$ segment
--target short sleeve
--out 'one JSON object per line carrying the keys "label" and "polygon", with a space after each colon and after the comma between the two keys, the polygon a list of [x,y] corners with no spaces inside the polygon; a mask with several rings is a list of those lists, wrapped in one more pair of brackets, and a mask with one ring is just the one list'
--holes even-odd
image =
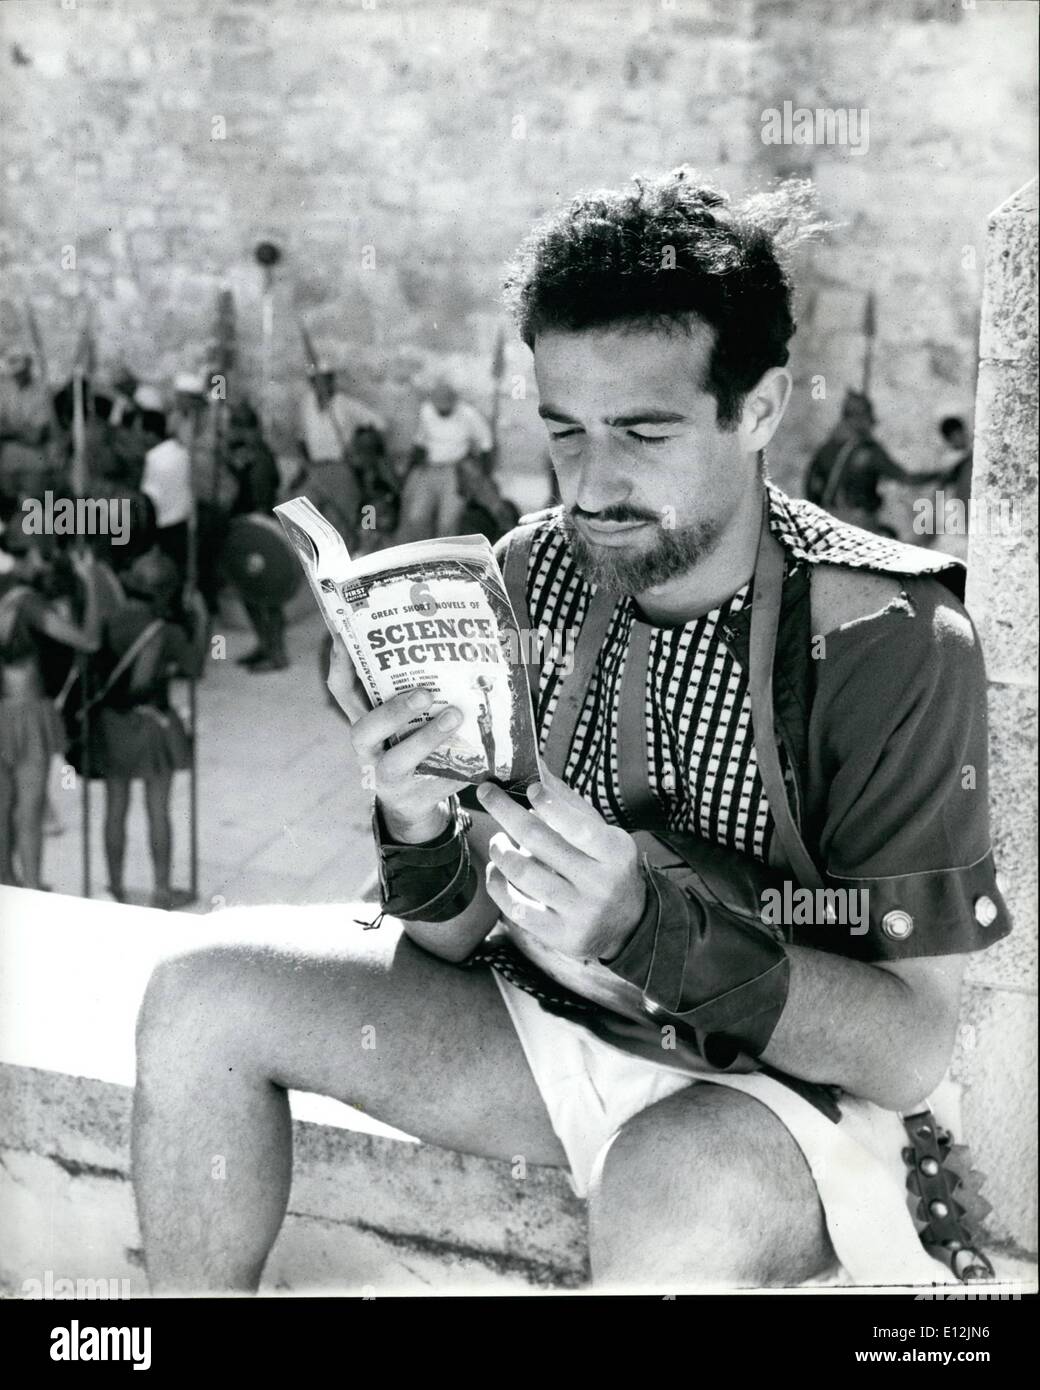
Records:
{"label": "short sleeve", "polygon": [[480,452],[489,453],[493,447],[493,441],[489,425],[475,408],[469,406],[468,413],[469,434],[472,445]]}
{"label": "short sleeve", "polygon": [[983,949],[1010,931],[1007,911],[997,884],[990,842],[988,804],[987,700],[984,664],[975,631],[965,610],[936,580],[907,579],[901,595],[880,612],[827,635],[817,668],[817,685],[809,731],[809,805],[822,808],[814,834],[828,886],[845,890],[848,920],[806,928],[803,942],[867,959],[944,955]]}
{"label": "short sleeve", "polygon": [[428,417],[429,405],[425,401],[420,407],[417,427],[414,442],[416,447],[428,449],[430,443],[428,425]]}

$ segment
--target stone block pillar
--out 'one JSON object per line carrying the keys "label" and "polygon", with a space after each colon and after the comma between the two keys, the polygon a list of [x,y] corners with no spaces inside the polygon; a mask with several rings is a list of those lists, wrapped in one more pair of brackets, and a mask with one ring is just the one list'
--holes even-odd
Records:
{"label": "stone block pillar", "polygon": [[1037,1038],[1037,481],[1038,394],[1037,389],[1037,185],[1034,181],[1002,204],[988,219],[976,411],[967,604],[980,632],[988,673],[992,829],[999,879],[1015,923],[1012,936],[970,962],[953,1075],[962,1085],[965,1132],[979,1166],[988,1176],[984,1192],[995,1208],[989,1224],[993,1237],[1021,1250],[1035,1252],[1037,1219],[1036,1098]]}

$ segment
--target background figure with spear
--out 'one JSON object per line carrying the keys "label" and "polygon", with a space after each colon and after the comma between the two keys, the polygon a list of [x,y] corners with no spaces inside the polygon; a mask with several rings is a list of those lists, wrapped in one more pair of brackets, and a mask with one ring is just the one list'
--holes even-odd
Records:
{"label": "background figure with spear", "polygon": [[[0,576],[0,882],[39,889],[48,776],[52,757],[66,745],[62,718],[47,687],[44,665],[49,650],[56,646],[84,655],[97,650],[100,640],[100,602],[91,553],[76,547],[70,561],[84,592],[83,622],[73,621],[45,591],[53,548],[52,537],[29,535],[20,527],[10,526],[4,533],[0,556],[7,561]],[[84,893],[89,893],[89,846],[84,829]],[[89,781],[83,777],[84,817],[89,814]]]}
{"label": "background figure with spear", "polygon": [[846,390],[840,419],[828,437],[811,458],[805,486],[806,497],[841,520],[876,533],[894,537],[897,533],[882,516],[884,500],[878,486],[885,482],[913,485],[921,480],[897,464],[874,436],[873,431],[877,421],[870,395],[874,345],[876,337],[875,295],[869,293],[866,301],[863,324],[865,348],[861,390]]}
{"label": "background figure with spear", "polygon": [[299,406],[298,447],[304,462],[303,474],[295,486],[305,488],[309,498],[341,532],[352,555],[362,553],[378,540],[378,527],[363,527],[362,506],[371,505],[378,509],[382,495],[397,493],[397,483],[390,473],[385,460],[386,421],[362,401],[339,389],[336,370],[318,352],[302,320],[299,326],[308,368],[308,386]]}
{"label": "background figure with spear", "polygon": [[[198,897],[196,742],[197,711],[195,683],[202,670],[208,635],[208,612],[197,586],[199,546],[198,515],[192,477],[203,431],[205,378],[182,372],[175,382],[175,404],[168,421],[166,440],[147,454],[142,486],[155,503],[158,525],[155,544],[121,572],[122,601],[107,620],[95,683],[93,716],[98,728],[97,772],[105,781],[104,841],[111,897],[125,901],[124,869],[127,825],[133,782],[142,781],[154,880],[151,906],[167,909],[185,905]],[[190,771],[190,883],[187,892],[171,887],[172,833],[170,806],[173,778],[178,769]],[[188,678],[190,716],[187,730],[170,698],[169,683],[173,677]]]}
{"label": "background figure with spear", "polygon": [[[515,522],[516,511],[501,495],[493,477],[496,458],[496,442],[493,428],[474,406],[461,399],[457,388],[445,376],[437,379],[420,407],[418,426],[402,500],[402,521],[395,539],[398,543],[475,531],[495,538]],[[498,389],[505,361],[501,335],[496,341],[492,365],[493,390],[492,417],[497,423]]]}
{"label": "background figure with spear", "polygon": [[519,519],[519,510],[512,501],[502,495],[495,477],[500,459],[499,424],[501,384],[505,368],[505,335],[501,325],[496,334],[491,367],[492,392],[489,422],[492,446],[487,454],[476,457],[471,453],[457,466],[458,490],[466,501],[460,524],[461,534],[484,534],[492,543],[513,528]]}
{"label": "background figure with spear", "polygon": [[21,496],[42,492],[56,480],[62,433],[58,425],[44,373],[46,369],[39,348],[35,347],[35,370],[32,354],[21,350],[9,350],[0,361],[0,510],[5,515],[12,514]]}
{"label": "background figure with spear", "polygon": [[[93,403],[89,385],[96,368],[96,355],[90,321],[89,307],[77,345],[72,368],[73,411],[72,424],[71,490],[74,496],[86,496],[89,467],[87,447],[88,423],[93,414]],[[91,894],[91,797],[89,769],[86,775],[81,776],[82,892],[85,898]],[[86,650],[79,650],[76,659],[79,688],[82,693],[81,718],[84,747],[89,748],[91,743],[93,669]]]}

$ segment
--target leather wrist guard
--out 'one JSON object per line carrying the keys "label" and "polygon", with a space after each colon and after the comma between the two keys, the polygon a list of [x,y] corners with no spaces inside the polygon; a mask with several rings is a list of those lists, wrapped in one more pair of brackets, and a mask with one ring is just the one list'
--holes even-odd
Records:
{"label": "leather wrist guard", "polygon": [[644,1006],[653,1019],[671,1021],[691,1034],[703,1058],[720,1069],[730,1067],[740,1052],[756,1058],[765,1049],[786,1003],[790,968],[783,945],[757,921],[730,908],[708,893],[700,896],[689,883],[681,887],[666,874],[651,867],[644,858],[643,868],[648,882],[646,909],[619,955],[605,964],[616,974],[642,990]]}
{"label": "leather wrist guard", "polygon": [[471,861],[467,836],[472,820],[460,806],[456,795],[450,799],[451,820],[446,830],[430,841],[418,844],[398,844],[390,841],[376,801],[373,807],[373,834],[377,850],[382,913],[407,921],[448,921],[463,911],[475,897],[478,877]]}

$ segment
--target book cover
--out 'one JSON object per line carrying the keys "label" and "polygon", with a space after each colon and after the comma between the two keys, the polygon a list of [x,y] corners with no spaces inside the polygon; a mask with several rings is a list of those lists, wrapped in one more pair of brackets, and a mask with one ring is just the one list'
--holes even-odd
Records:
{"label": "book cover", "polygon": [[373,707],[403,692],[425,687],[434,703],[410,722],[408,730],[419,727],[451,705],[463,712],[463,722],[418,770],[464,784],[492,780],[512,790],[524,790],[539,774],[532,707],[517,625],[493,550],[484,536],[468,536],[422,541],[390,548],[352,562],[341,536],[304,496],[274,508],[296,552],[331,634],[345,644]]}

